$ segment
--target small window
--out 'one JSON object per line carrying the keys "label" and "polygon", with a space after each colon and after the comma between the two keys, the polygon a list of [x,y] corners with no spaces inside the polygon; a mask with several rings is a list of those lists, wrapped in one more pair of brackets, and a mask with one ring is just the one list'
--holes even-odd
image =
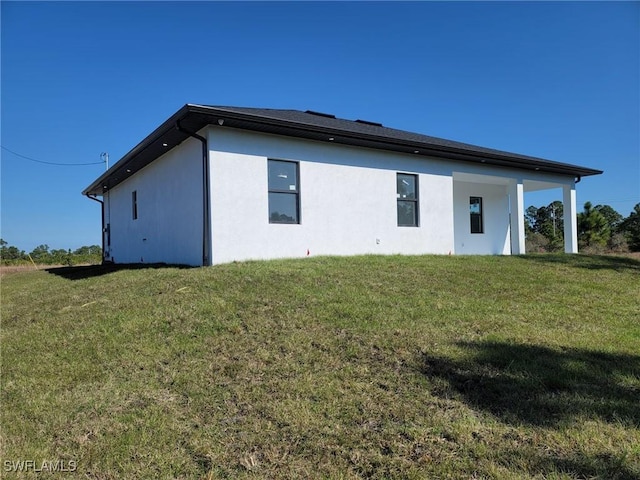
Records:
{"label": "small window", "polygon": [[297,162],[274,160],[268,160],[268,177],[269,223],[300,224],[299,205],[299,175]]}
{"label": "small window", "polygon": [[418,182],[417,175],[397,173],[397,218],[398,226],[418,226]]}
{"label": "small window", "polygon": [[483,220],[482,201],[482,197],[470,197],[470,230],[473,235],[475,233],[480,234],[484,233],[483,228]]}
{"label": "small window", "polygon": [[137,198],[137,191],[133,191],[132,194],[132,217],[135,221],[138,217]]}

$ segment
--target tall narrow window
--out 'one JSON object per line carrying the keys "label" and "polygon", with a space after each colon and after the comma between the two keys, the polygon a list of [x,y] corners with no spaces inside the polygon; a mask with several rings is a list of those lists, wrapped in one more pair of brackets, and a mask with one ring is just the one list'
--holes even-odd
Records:
{"label": "tall narrow window", "polygon": [[397,173],[397,218],[398,226],[418,226],[418,182],[417,175]]}
{"label": "tall narrow window", "polygon": [[137,191],[132,191],[132,217],[135,221],[138,217],[137,198]]}
{"label": "tall narrow window", "polygon": [[275,160],[268,160],[268,188],[269,210],[269,223],[300,224],[299,205],[299,179],[298,162]]}
{"label": "tall narrow window", "polygon": [[483,234],[483,220],[482,201],[482,197],[470,197],[470,230],[472,234],[474,233]]}

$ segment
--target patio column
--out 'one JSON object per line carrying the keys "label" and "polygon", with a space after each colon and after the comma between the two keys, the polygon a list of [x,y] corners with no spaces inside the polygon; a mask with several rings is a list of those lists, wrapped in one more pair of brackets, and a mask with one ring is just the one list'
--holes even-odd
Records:
{"label": "patio column", "polygon": [[511,255],[517,255],[525,254],[525,235],[524,212],[524,189],[522,179],[512,179],[509,183],[510,219],[511,243]]}
{"label": "patio column", "polygon": [[578,253],[577,226],[576,194],[575,185],[572,181],[572,185],[563,185],[563,204],[564,226],[565,253]]}

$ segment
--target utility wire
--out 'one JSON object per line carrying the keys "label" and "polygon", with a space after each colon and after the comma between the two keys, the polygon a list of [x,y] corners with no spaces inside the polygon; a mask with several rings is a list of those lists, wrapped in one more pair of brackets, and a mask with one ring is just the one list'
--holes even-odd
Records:
{"label": "utility wire", "polygon": [[636,198],[632,197],[630,198],[614,200],[599,200],[597,201],[591,200],[592,205],[593,204],[602,204],[617,203],[636,202],[640,200],[639,198],[635,197]]}
{"label": "utility wire", "polygon": [[50,165],[63,166],[77,166],[90,165],[103,164],[103,161],[98,162],[80,163],[67,163],[49,162],[40,160],[25,156],[0,145],[2,149],[18,157],[31,161],[38,163]]}

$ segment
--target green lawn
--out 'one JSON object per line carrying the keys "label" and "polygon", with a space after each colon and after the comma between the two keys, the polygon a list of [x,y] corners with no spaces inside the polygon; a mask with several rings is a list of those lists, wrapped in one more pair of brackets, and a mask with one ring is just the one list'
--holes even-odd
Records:
{"label": "green lawn", "polygon": [[74,462],[76,473],[46,474],[46,478],[248,478],[511,479],[640,479],[640,261],[625,257],[543,255],[518,257],[374,256],[238,263],[198,269],[160,267],[130,268],[74,267],[12,274],[2,277],[1,466],[3,478],[34,476],[7,472],[18,460]]}

